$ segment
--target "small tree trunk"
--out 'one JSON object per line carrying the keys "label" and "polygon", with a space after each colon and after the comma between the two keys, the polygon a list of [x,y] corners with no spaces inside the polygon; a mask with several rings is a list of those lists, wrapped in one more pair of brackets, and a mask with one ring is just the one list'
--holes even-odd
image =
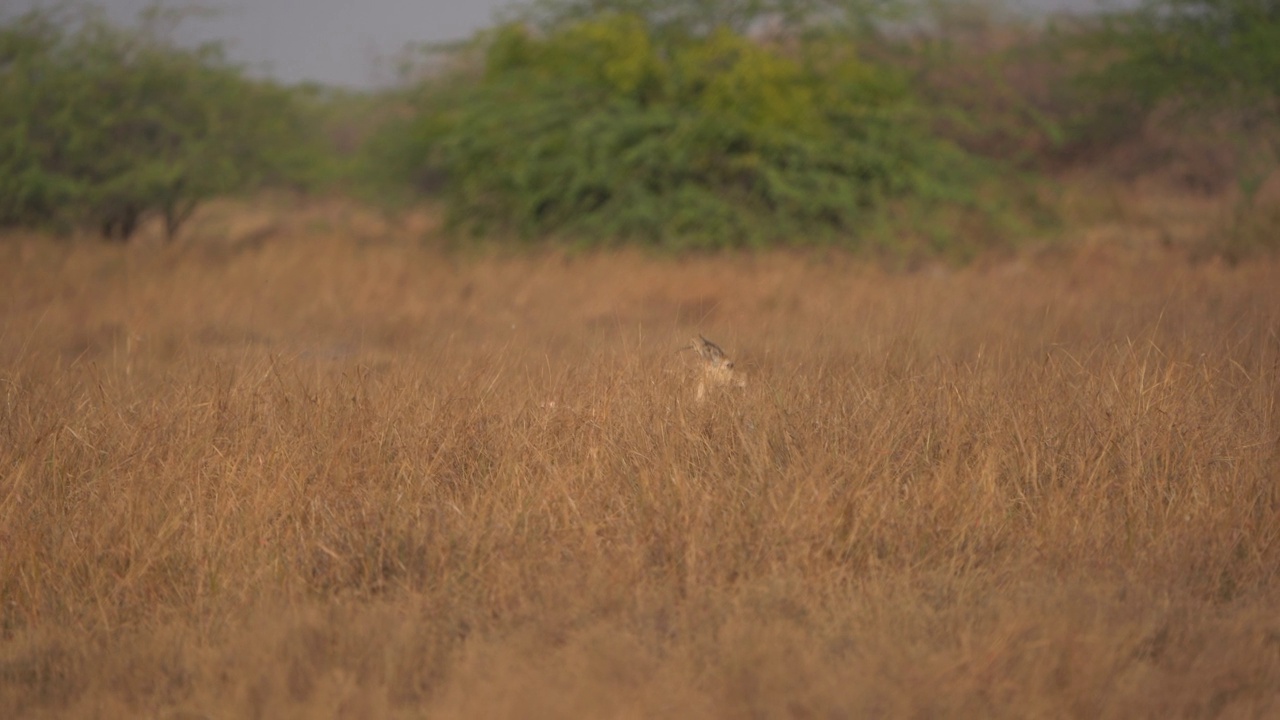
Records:
{"label": "small tree trunk", "polygon": [[166,242],[171,243],[175,240],[177,233],[180,228],[192,214],[197,204],[196,200],[189,200],[185,203],[174,201],[165,205],[164,213]]}
{"label": "small tree trunk", "polygon": [[139,210],[131,205],[126,205],[118,210],[107,215],[101,226],[102,236],[106,239],[123,243],[128,241],[135,231],[141,214]]}

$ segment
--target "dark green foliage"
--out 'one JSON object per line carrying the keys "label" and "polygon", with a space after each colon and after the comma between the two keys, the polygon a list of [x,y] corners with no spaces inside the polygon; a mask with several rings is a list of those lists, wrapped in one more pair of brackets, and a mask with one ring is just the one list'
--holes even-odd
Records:
{"label": "dark green foliage", "polygon": [[1088,139],[1121,140],[1134,137],[1153,120],[1185,140],[1223,149],[1231,158],[1231,170],[1240,200],[1218,243],[1223,254],[1233,258],[1263,248],[1280,249],[1280,212],[1259,202],[1259,193],[1268,177],[1280,166],[1280,3],[1276,0],[1147,0],[1136,9],[1104,15],[1101,24],[1069,37],[1077,47],[1092,53],[1093,60],[1078,76],[1088,112],[1082,124],[1082,135]]}
{"label": "dark green foliage", "polygon": [[313,173],[316,154],[307,147],[309,131],[291,95],[278,87],[246,79],[239,69],[227,63],[216,45],[188,51],[169,43],[165,30],[166,15],[152,11],[139,29],[118,29],[90,10],[72,13],[37,10],[17,18],[0,30],[0,225],[91,225],[110,238],[126,239],[149,213],[161,216],[170,237],[201,200],[268,181],[297,182]]}
{"label": "dark green foliage", "polygon": [[594,244],[634,240],[670,247],[710,247],[864,239],[882,220],[890,202],[916,203],[921,210],[938,203],[978,204],[973,188],[981,179],[981,164],[930,133],[928,121],[901,75],[861,60],[846,39],[812,37],[790,44],[757,42],[722,27],[704,34],[658,33],[638,15],[607,14],[539,35],[518,24],[502,27],[484,39],[483,71],[469,83],[452,82],[446,92],[425,95],[431,102],[385,146],[399,148],[402,174],[442,177],[453,220],[474,229],[510,229],[525,237],[559,235]]}
{"label": "dark green foliage", "polygon": [[1130,138],[1157,112],[1184,133],[1208,119],[1224,120],[1251,132],[1259,123],[1273,125],[1280,108],[1280,3],[1275,0],[1147,0],[1134,9],[1103,14],[1097,22],[1067,29],[1055,43],[1075,59],[1075,83],[1082,112],[1075,120],[1077,135],[1094,141]]}
{"label": "dark green foliage", "polygon": [[1280,4],[1274,0],[1147,0],[1135,10],[1106,15],[1101,27],[1086,36],[1104,64],[1085,75],[1085,79],[1100,90],[1123,96],[1139,108],[1148,110],[1170,98],[1200,106],[1274,101],[1280,94]]}
{"label": "dark green foliage", "polygon": [[766,24],[776,30],[792,33],[820,26],[857,34],[874,33],[883,21],[907,16],[911,0],[534,0],[528,3],[515,6],[512,14],[516,22],[531,25],[545,32],[553,32],[577,23],[596,20],[606,15],[626,15],[641,19],[656,36],[664,38],[708,34],[720,28],[741,35]]}

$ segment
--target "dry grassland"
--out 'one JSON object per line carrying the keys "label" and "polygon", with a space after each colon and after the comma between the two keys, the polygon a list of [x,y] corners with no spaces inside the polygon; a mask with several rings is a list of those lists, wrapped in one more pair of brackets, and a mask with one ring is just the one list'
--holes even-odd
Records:
{"label": "dry grassland", "polygon": [[[424,248],[388,228],[361,229],[315,218],[257,233],[243,246],[119,247],[12,237],[0,241],[0,715],[5,717],[289,718],[790,717],[1278,717],[1280,708],[1280,263],[1261,259],[1235,267],[1104,247],[962,270],[889,274],[838,256],[777,254],[674,260],[637,255],[465,257]],[[674,351],[699,331],[723,345],[751,381],[694,402],[695,356]]]}

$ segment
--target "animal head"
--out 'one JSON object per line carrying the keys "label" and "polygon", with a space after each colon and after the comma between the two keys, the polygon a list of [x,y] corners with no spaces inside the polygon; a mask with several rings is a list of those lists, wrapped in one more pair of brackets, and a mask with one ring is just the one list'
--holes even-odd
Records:
{"label": "animal head", "polygon": [[702,361],[702,376],[698,386],[697,399],[702,401],[710,388],[732,386],[741,388],[746,386],[746,377],[736,370],[733,362],[718,345],[699,334],[691,343],[691,347]]}

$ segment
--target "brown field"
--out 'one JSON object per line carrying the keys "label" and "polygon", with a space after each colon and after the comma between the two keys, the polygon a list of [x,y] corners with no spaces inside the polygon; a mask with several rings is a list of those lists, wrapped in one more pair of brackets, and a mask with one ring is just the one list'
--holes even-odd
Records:
{"label": "brown field", "polygon": [[[0,237],[0,716],[161,718],[1048,717],[1280,717],[1280,261],[1194,262],[1157,244],[1077,239],[1066,249],[952,269],[891,273],[837,254],[805,253],[666,259],[633,254],[452,256],[409,239],[421,231],[337,209],[244,229],[209,218],[176,248]],[[674,351],[700,331],[723,345],[750,379],[695,403],[695,356]]]}

